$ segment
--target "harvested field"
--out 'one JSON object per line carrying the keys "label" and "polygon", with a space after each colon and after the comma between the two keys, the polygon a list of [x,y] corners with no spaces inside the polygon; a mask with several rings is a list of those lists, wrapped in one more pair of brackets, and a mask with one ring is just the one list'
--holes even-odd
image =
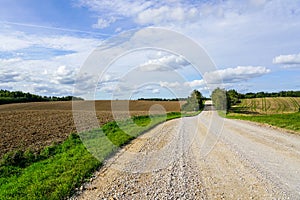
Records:
{"label": "harvested field", "polygon": [[[36,103],[9,104],[0,106],[0,157],[10,151],[19,149],[22,150],[30,149],[35,151],[39,151],[46,146],[64,141],[71,132],[76,132],[76,128],[74,124],[72,110],[72,102],[40,102]],[[130,115],[148,115],[150,108],[154,105],[160,105],[168,112],[179,112],[182,102],[170,101],[130,101],[129,106]],[[95,101],[95,107],[97,118],[99,121],[99,125],[103,124],[114,119],[111,111],[113,106],[114,112],[123,113],[125,114],[128,110],[124,105],[128,104],[128,101],[103,101]],[[89,101],[78,101],[76,108],[79,108],[84,113],[92,111],[85,109],[93,102]]]}
{"label": "harvested field", "polygon": [[275,97],[273,98],[270,97],[266,98],[260,98],[246,99],[242,99],[242,102],[236,106],[234,108],[235,111],[247,114],[276,114],[289,113],[298,112],[300,107],[300,97]]}

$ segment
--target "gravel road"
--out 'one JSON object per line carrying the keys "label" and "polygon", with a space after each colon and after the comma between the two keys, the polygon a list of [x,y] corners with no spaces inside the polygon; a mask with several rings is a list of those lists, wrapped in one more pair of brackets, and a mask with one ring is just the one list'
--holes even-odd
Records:
{"label": "gravel road", "polygon": [[261,126],[248,122],[220,118],[215,111],[207,109],[198,116],[172,120],[158,126],[133,141],[113,157],[107,160],[102,168],[96,172],[90,182],[83,185],[71,199],[300,199],[300,136],[277,130],[270,127]]}

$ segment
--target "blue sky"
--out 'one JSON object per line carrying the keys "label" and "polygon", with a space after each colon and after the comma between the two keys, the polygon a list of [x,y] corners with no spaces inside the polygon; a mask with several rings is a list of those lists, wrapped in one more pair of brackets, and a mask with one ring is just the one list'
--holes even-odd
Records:
{"label": "blue sky", "polygon": [[[84,0],[46,0],[42,1],[34,0],[1,0],[0,15],[0,89],[18,90],[43,95],[54,95],[59,96],[72,94],[89,98],[97,97],[102,99],[119,98],[160,97],[186,97],[193,89],[197,89],[208,96],[213,88],[220,86],[229,89],[234,88],[241,92],[273,91],[288,90],[299,90],[300,82],[300,0],[252,0],[242,1],[234,0],[192,1],[170,0],[157,1]],[[133,29],[139,30],[148,27],[159,27],[179,33],[193,40],[206,51],[215,66],[215,70],[200,74],[196,72],[192,65],[179,55],[161,50],[149,49],[129,53],[124,56],[116,55],[116,59],[105,72],[97,76],[98,84],[91,81],[92,77],[87,74],[83,76],[78,76],[92,53],[106,41],[115,42],[112,38],[117,38],[120,34]],[[74,88],[75,81],[81,82],[84,87]],[[127,91],[126,96],[115,96],[119,91]],[[123,81],[128,78],[136,80],[128,82]],[[86,94],[86,91],[94,91],[94,94]],[[125,88],[124,82],[128,83]]]}

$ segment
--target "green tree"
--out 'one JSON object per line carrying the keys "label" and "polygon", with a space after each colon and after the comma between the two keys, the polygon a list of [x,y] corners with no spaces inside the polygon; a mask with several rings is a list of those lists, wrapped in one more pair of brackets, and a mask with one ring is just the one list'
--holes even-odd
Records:
{"label": "green tree", "polygon": [[227,98],[226,91],[227,90],[223,89],[217,88],[212,92],[211,97],[214,105],[217,110],[225,110],[229,109],[230,105],[230,100],[228,96]]}
{"label": "green tree", "polygon": [[204,101],[203,103],[204,98],[201,93],[201,92],[197,91],[199,90],[194,90],[191,94],[187,99],[187,103],[182,106],[182,110],[187,111],[196,111],[201,110],[204,106]]}
{"label": "green tree", "polygon": [[232,106],[233,105],[237,105],[235,104],[240,103],[240,96],[241,96],[236,90],[232,89],[230,91],[229,89],[226,93],[227,97],[229,100],[229,105],[227,105],[228,108]]}
{"label": "green tree", "polygon": [[62,101],[81,100],[85,100],[79,97],[68,96],[62,97],[50,97],[44,96],[44,97],[37,95],[29,93],[24,93],[20,91],[12,91],[4,90],[0,89],[0,105],[3,104],[13,103],[32,102],[51,101]]}

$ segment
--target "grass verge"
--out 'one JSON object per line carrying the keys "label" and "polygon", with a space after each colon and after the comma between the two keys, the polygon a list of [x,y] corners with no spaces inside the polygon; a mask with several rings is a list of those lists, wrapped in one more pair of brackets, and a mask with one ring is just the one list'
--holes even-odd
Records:
{"label": "grass verge", "polygon": [[227,118],[236,119],[246,120],[251,121],[268,124],[274,126],[299,132],[300,132],[300,120],[299,122],[300,116],[300,112],[296,112],[298,113],[279,114],[259,115],[244,115],[233,113],[235,114],[229,114],[226,116]]}
{"label": "grass verge", "polygon": [[[69,196],[74,192],[75,188],[80,186],[96,169],[100,167],[104,159],[121,147],[147,130],[167,120],[183,117],[196,115],[200,113],[182,113],[173,112],[166,115],[152,116],[146,116],[132,117],[131,119],[119,122],[107,122],[102,128],[80,133],[80,137],[76,134],[71,134],[65,142],[47,147],[42,151],[38,153],[33,153],[29,151],[24,152],[18,151],[7,154],[2,158],[0,165],[0,199],[63,199]],[[96,155],[97,159],[94,157]]]}

